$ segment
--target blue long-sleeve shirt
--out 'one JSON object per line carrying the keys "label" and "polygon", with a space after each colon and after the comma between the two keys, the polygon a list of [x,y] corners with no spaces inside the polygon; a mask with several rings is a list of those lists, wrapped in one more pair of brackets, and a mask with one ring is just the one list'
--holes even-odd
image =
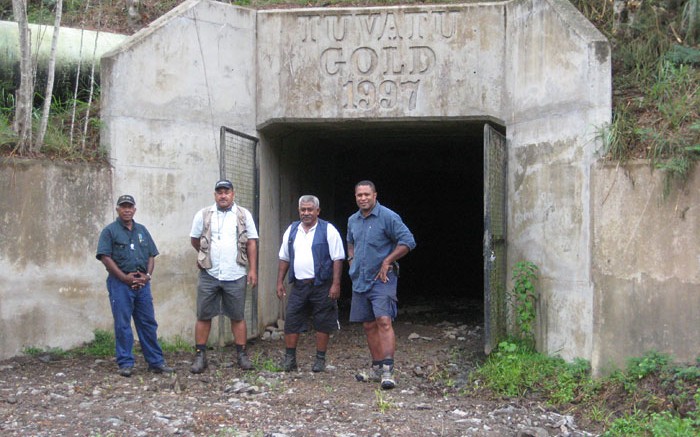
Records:
{"label": "blue long-sleeve shirt", "polygon": [[353,261],[350,266],[349,273],[353,286],[353,291],[360,292],[365,292],[369,290],[381,267],[383,260],[399,245],[407,246],[412,251],[416,246],[415,239],[398,214],[376,202],[375,206],[365,218],[359,210],[348,218],[347,235],[347,242],[354,246]]}

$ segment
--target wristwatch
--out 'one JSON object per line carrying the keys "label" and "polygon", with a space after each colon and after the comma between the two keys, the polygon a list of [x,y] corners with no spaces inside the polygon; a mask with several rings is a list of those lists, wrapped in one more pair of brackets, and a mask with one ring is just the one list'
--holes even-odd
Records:
{"label": "wristwatch", "polygon": [[347,258],[348,263],[349,262],[353,260],[354,258],[354,256],[351,256]]}

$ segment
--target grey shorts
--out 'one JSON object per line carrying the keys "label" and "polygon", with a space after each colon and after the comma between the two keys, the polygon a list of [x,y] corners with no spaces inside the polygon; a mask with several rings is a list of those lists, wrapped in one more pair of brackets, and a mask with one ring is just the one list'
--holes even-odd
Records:
{"label": "grey shorts", "polygon": [[211,276],[204,270],[200,271],[197,293],[197,320],[210,320],[222,313],[233,321],[245,320],[245,296],[247,284],[247,277],[245,276],[233,281],[221,281]]}
{"label": "grey shorts", "polygon": [[352,296],[350,315],[349,322],[368,322],[376,320],[378,317],[387,316],[394,320],[397,314],[397,288],[398,278],[392,270],[387,273],[388,282],[384,283],[379,280],[375,280],[371,289],[366,292],[359,292],[353,291]]}
{"label": "grey shorts", "polygon": [[284,332],[288,334],[293,333],[299,333],[307,331],[309,318],[311,317],[314,329],[319,332],[326,333],[334,332],[339,329],[338,312],[337,301],[330,298],[328,295],[330,287],[330,282],[317,286],[312,283],[305,284],[300,282],[295,282],[292,286],[287,303],[286,318],[284,328]]}

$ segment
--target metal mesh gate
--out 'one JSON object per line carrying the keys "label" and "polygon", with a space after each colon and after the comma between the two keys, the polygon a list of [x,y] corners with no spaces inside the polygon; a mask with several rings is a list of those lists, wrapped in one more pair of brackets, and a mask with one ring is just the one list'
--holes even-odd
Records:
{"label": "metal mesh gate", "polygon": [[506,294],[507,269],[506,262],[506,146],[506,138],[489,125],[485,125],[484,131],[484,262],[485,270],[484,274],[485,312],[485,351],[487,355],[496,346],[499,340],[505,338],[507,333]]}
{"label": "metal mesh gate", "polygon": [[[222,179],[228,179],[232,181],[235,191],[235,203],[249,210],[252,214],[257,227],[259,228],[258,214],[259,204],[259,195],[257,149],[258,139],[251,136],[226,127],[221,127],[220,134],[220,175]],[[258,335],[257,316],[257,287],[248,287],[246,294],[246,301],[245,316],[247,324],[249,337],[254,337]],[[224,317],[219,317],[219,332],[225,332]]]}

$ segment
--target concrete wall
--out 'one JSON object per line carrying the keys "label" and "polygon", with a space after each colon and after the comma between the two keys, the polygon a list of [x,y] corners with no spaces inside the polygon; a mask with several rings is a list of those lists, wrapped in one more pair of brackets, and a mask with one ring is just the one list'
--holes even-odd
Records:
{"label": "concrete wall", "polygon": [[595,316],[592,361],[593,367],[603,372],[624,364],[627,358],[640,356],[651,349],[669,353],[682,362],[693,363],[700,353],[700,257],[697,252],[700,245],[700,171],[694,171],[684,188],[674,183],[667,198],[663,195],[664,173],[653,170],[645,160],[620,167],[612,163],[598,162],[592,170],[593,244],[592,276],[595,286],[594,309]]}
{"label": "concrete wall", "polygon": [[[104,267],[94,256],[100,229],[115,218],[112,197],[112,174],[109,168],[93,166],[19,160],[0,161],[0,215],[1,219],[0,236],[0,359],[19,354],[26,347],[60,347],[66,349],[93,339],[93,332],[96,328],[111,329],[112,318],[105,283],[107,275]],[[155,292],[157,302],[163,295],[158,288]]]}
{"label": "concrete wall", "polygon": [[114,196],[124,193],[133,194],[140,206],[138,218],[147,224],[163,255],[154,275],[164,289],[168,290],[167,317],[160,318],[162,336],[177,334],[189,339],[193,334],[196,286],[195,252],[190,245],[189,233],[194,214],[203,207],[214,203],[214,185],[219,177],[219,128],[223,125],[251,134],[255,133],[255,12],[217,2],[185,2],[138,33],[102,59],[102,142],[111,152],[110,162],[114,168]]}
{"label": "concrete wall", "polygon": [[590,167],[600,144],[597,133],[611,118],[611,69],[609,45],[605,39],[568,1],[550,0],[509,2],[507,9],[506,100],[509,106],[504,112],[508,143],[508,272],[520,260],[530,260],[540,267],[540,312],[538,316],[538,346],[540,350],[569,359],[577,357],[590,358],[593,346],[594,286],[591,277],[591,216]]}

